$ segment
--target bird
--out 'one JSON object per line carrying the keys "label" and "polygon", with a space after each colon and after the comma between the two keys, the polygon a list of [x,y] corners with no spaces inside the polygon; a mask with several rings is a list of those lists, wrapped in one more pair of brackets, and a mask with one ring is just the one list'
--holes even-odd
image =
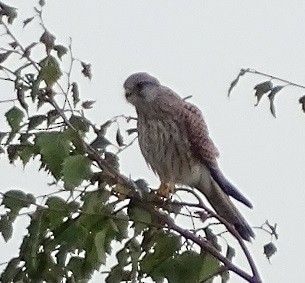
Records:
{"label": "bird", "polygon": [[135,107],[137,115],[137,126],[139,147],[146,162],[152,170],[159,178],[161,183],[158,192],[162,197],[174,192],[175,185],[182,185],[199,190],[205,197],[218,215],[222,217],[233,226],[242,238],[248,241],[255,237],[253,230],[232,201],[231,197],[242,203],[248,207],[253,208],[252,203],[225,177],[220,168],[217,160],[219,152],[209,135],[208,128],[201,111],[193,104],[183,99],[174,91],[170,88],[161,84],[157,78],[145,72],[138,72],[129,76],[123,84],[126,100]]}

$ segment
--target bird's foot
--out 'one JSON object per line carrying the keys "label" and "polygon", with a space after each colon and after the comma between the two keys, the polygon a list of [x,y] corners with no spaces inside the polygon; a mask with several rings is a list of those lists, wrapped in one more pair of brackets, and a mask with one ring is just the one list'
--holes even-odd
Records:
{"label": "bird's foot", "polygon": [[160,186],[157,191],[157,195],[161,197],[167,198],[171,195],[169,194],[173,194],[175,190],[175,183],[171,181],[166,183],[161,182]]}

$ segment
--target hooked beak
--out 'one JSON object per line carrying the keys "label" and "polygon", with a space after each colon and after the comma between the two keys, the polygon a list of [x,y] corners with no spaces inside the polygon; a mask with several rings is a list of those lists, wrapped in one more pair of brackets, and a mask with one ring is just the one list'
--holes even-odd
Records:
{"label": "hooked beak", "polygon": [[127,100],[131,95],[131,91],[127,89],[125,89],[125,96]]}

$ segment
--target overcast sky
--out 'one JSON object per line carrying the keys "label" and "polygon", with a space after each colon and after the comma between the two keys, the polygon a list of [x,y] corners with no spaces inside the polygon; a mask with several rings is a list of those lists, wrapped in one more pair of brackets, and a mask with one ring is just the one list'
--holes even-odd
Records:
{"label": "overcast sky", "polygon": [[[149,1],[107,1],[53,0],[47,2],[44,13],[45,24],[57,38],[58,42],[67,43],[70,35],[73,39],[73,50],[75,56],[93,65],[93,78],[91,82],[79,77],[82,98],[96,100],[95,108],[89,111],[89,117],[98,124],[118,114],[135,115],[134,109],[124,100],[122,85],[127,76],[138,71],[146,71],[159,78],[162,83],[172,88],[182,96],[192,95],[191,101],[201,109],[207,121],[211,135],[221,154],[219,162],[225,174],[254,204],[253,210],[238,206],[252,226],[258,226],[268,219],[271,223],[278,222],[279,239],[276,243],[279,252],[269,262],[262,254],[261,247],[270,237],[256,230],[257,240],[250,246],[264,282],[299,282],[303,277],[304,261],[303,257],[305,228],[304,219],[305,211],[304,172],[305,116],[297,100],[305,90],[289,87],[280,92],[276,100],[277,119],[273,118],[269,111],[268,100],[264,99],[258,107],[254,107],[254,85],[267,79],[253,75],[246,75],[233,91],[231,99],[227,98],[227,89],[241,68],[252,68],[305,85],[305,24],[304,19],[305,1],[198,1],[161,0]],[[21,166],[8,165],[6,160],[0,159],[1,191],[18,188],[41,195],[47,189],[43,173],[37,177],[36,165],[32,164],[23,172]],[[146,166],[136,143],[121,156],[122,172],[135,178],[144,177],[154,186],[158,186],[158,180]],[[21,229],[15,235],[13,243],[5,244],[0,238],[1,260],[5,261],[19,249],[18,237],[26,231]],[[5,3],[18,7],[20,17],[32,16],[31,1],[5,1]],[[29,41],[27,33],[20,33],[18,37],[25,42]],[[231,282],[242,282],[236,278]]]}

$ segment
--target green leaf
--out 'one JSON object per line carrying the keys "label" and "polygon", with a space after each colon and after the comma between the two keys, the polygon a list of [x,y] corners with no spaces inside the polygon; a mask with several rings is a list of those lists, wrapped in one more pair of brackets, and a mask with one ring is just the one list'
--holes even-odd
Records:
{"label": "green leaf", "polygon": [[56,119],[57,119],[61,116],[60,115],[57,110],[53,109],[55,110],[49,110],[51,111],[47,112],[47,127],[48,127],[54,123]]}
{"label": "green leaf", "polygon": [[18,45],[17,42],[14,41],[8,44],[14,49],[16,49]]}
{"label": "green leaf", "polygon": [[71,92],[72,92],[73,104],[75,108],[77,104],[80,100],[80,98],[78,84],[75,82],[72,83],[72,87]]}
{"label": "green leaf", "polygon": [[233,89],[237,84],[239,81],[240,77],[244,75],[246,72],[246,70],[245,69],[241,69],[240,72],[236,78],[231,82],[228,92],[228,97],[229,97]]}
{"label": "green leaf", "polygon": [[55,241],[57,245],[64,246],[69,249],[83,249],[87,241],[88,232],[90,232],[82,225],[81,225],[79,221],[68,220],[67,222],[63,223],[63,227],[66,229],[62,230],[54,231],[54,241]]}
{"label": "green leaf", "polygon": [[80,116],[72,115],[69,120],[69,121],[73,127],[77,130],[81,131],[82,132],[88,132],[89,130],[89,123],[86,119],[86,118]]}
{"label": "green leaf", "polygon": [[265,81],[265,82],[258,84],[254,87],[255,93],[256,99],[257,97],[257,101],[255,105],[256,106],[258,106],[259,103],[264,94],[272,90],[273,86],[273,83],[270,81]]}
{"label": "green leaf", "polygon": [[18,139],[22,145],[25,144],[29,144],[29,143],[28,139],[34,135],[30,133],[21,133]]}
{"label": "green leaf", "polygon": [[25,48],[23,55],[23,57],[29,58],[31,54],[32,48],[36,46],[37,44],[37,42],[32,42],[30,45]]}
{"label": "green leaf", "polygon": [[81,155],[76,155],[74,156],[70,156],[65,159],[63,163],[63,167],[62,171],[63,179],[66,188],[71,189],[78,186],[85,180],[89,180],[92,175],[91,165],[91,161],[88,157]]}
{"label": "green leaf", "polygon": [[76,201],[72,201],[68,203],[67,204],[67,210],[71,213],[77,212],[79,210],[80,204],[80,203]]}
{"label": "green leaf", "polygon": [[115,265],[117,266],[112,267],[110,272],[105,281],[107,283],[113,283],[122,282],[123,274],[123,268],[119,265]]}
{"label": "green leaf", "polygon": [[85,279],[84,278],[84,274],[85,275],[83,272],[84,268],[85,258],[76,256],[72,256],[74,257],[71,257],[67,265],[67,269],[71,271],[76,282],[83,282],[79,280]]}
{"label": "green leaf", "polygon": [[29,118],[28,128],[28,132],[29,131],[36,128],[38,126],[46,120],[48,118],[44,115],[36,115]]}
{"label": "green leaf", "polygon": [[132,238],[128,245],[129,251],[130,251],[130,255],[132,267],[132,272],[138,272],[139,266],[138,268],[139,259],[142,253],[141,246],[139,242],[134,238]]}
{"label": "green leaf", "polygon": [[87,64],[83,62],[81,62],[81,65],[83,69],[82,70],[83,75],[91,80],[92,78],[92,71],[90,62],[89,64]]}
{"label": "green leaf", "polygon": [[3,138],[8,134],[4,132],[0,132],[0,143],[1,143],[3,139]]}
{"label": "green leaf", "polygon": [[68,203],[63,199],[59,197],[55,196],[50,196],[46,202],[46,205],[50,208],[45,211],[45,215],[49,222],[51,228],[52,227],[56,227],[61,224],[62,224],[63,220],[65,217],[69,217],[72,213],[77,212],[79,205],[80,204],[74,201]]}
{"label": "green leaf", "polygon": [[275,95],[285,87],[284,85],[279,85],[274,87],[273,87],[270,92],[268,96],[270,103],[270,110],[273,116],[276,118],[276,115],[274,103]]}
{"label": "green leaf", "polygon": [[46,205],[53,210],[63,210],[66,204],[66,201],[64,199],[57,196],[52,196],[48,197],[48,198],[46,202]]}
{"label": "green leaf", "polygon": [[9,158],[10,163],[14,163],[14,162],[18,157],[18,150],[20,146],[21,145],[12,144],[7,147],[8,160]]}
{"label": "green leaf", "polygon": [[24,145],[20,151],[19,150],[18,154],[23,164],[24,167],[27,163],[28,163],[30,159],[33,155],[34,154],[33,150],[33,146],[29,144],[28,145]]}
{"label": "green leaf", "polygon": [[111,142],[103,136],[99,135],[96,139],[94,139],[90,145],[92,148],[96,149],[100,149],[104,150],[108,145],[111,145]]}
{"label": "green leaf", "polygon": [[42,273],[38,269],[41,265],[39,255],[41,251],[42,242],[46,240],[45,239],[48,227],[48,224],[44,216],[44,209],[39,209],[34,212],[31,216],[31,220],[30,224],[27,229],[28,229],[28,235],[25,236],[22,243],[20,247],[20,259],[25,262],[26,262],[27,272],[32,278],[37,277],[37,273],[38,274]]}
{"label": "green leaf", "polygon": [[28,24],[35,18],[33,17],[32,17],[25,19],[23,22],[23,28]]}
{"label": "green leaf", "polygon": [[205,236],[207,240],[211,244],[219,251],[221,251],[221,247],[218,243],[218,239],[217,237],[209,227],[208,226],[204,228],[203,229],[205,233]]}
{"label": "green leaf", "polygon": [[10,209],[11,212],[16,212],[18,213],[21,209],[25,207],[29,207],[31,204],[32,199],[31,194],[25,194],[23,191],[19,190],[11,190],[4,193],[1,205],[3,205],[7,208]]}
{"label": "green leaf", "polygon": [[8,23],[11,24],[12,24],[14,20],[17,16],[17,9],[13,7],[7,5],[2,2],[0,2],[1,6],[0,4],[1,12],[1,16],[3,15],[7,16],[8,20]]}
{"label": "green leaf", "polygon": [[83,133],[75,131],[75,130],[71,128],[67,128],[64,132],[64,133],[67,137],[72,143],[75,148],[74,153],[78,153],[79,154],[84,155],[86,151],[86,147],[84,141],[82,137]]}
{"label": "green leaf", "polygon": [[298,100],[301,105],[302,110],[305,114],[305,95],[301,97],[300,96],[299,100]]}
{"label": "green leaf", "polygon": [[143,258],[140,263],[141,273],[146,273],[150,274],[156,267],[169,258],[173,256],[176,251],[180,249],[181,245],[181,237],[170,233],[164,233],[162,232],[153,239],[155,242],[153,252],[147,252],[146,254]]}
{"label": "green leaf", "polygon": [[18,108],[19,107],[14,106],[7,112],[5,114],[7,121],[11,128],[13,132],[18,132],[19,128],[20,130],[20,125],[23,119],[24,115],[23,111]]}
{"label": "green leaf", "polygon": [[86,252],[85,256],[88,267],[97,270],[99,269],[101,264],[105,264],[106,260],[106,254],[111,252],[110,246],[111,248],[111,242],[114,238],[114,232],[110,221],[107,220],[102,222],[103,225],[98,225],[95,229],[91,229],[91,234],[86,244],[86,249],[85,247]]}
{"label": "green leaf", "polygon": [[124,248],[117,252],[116,255],[117,260],[120,266],[126,266],[128,264],[128,260],[130,256],[128,251],[126,247],[124,247]]}
{"label": "green leaf", "polygon": [[191,282],[195,283],[204,282],[212,282],[212,278],[210,281],[205,281],[208,277],[218,270],[219,266],[218,260],[209,254],[199,254],[193,251],[186,251],[181,254],[176,254],[173,258],[169,258],[158,265],[151,271],[149,275],[155,280],[160,280],[166,278],[169,283],[186,283]]}
{"label": "green leaf", "polygon": [[32,144],[28,143],[29,144],[12,144],[7,147],[7,152],[10,163],[14,163],[14,162],[19,156],[23,163],[24,167],[34,153]]}
{"label": "green leaf", "polygon": [[10,132],[5,143],[5,145],[8,145],[12,142],[16,135],[16,132],[12,132],[14,131]]}
{"label": "green leaf", "polygon": [[31,92],[31,96],[33,103],[37,97],[38,95],[39,97],[40,91],[39,86],[40,88],[41,79],[37,78],[32,84]]}
{"label": "green leaf", "polygon": [[45,30],[45,31],[40,38],[40,42],[41,42],[45,45],[47,54],[49,54],[49,53],[53,48],[55,43],[55,39],[56,39],[54,35],[52,35],[49,31]]}
{"label": "green leaf", "polygon": [[47,167],[45,168],[50,171],[56,179],[60,179],[62,175],[63,162],[65,158],[69,156],[70,151],[71,143],[67,138],[65,134],[61,132],[57,132],[44,132],[36,134],[35,143],[41,156],[41,160],[43,165]]}
{"label": "green leaf", "polygon": [[64,218],[68,216],[69,214],[66,209],[67,208],[67,204],[65,200],[59,197],[55,196],[51,196],[47,199],[46,204],[46,205],[50,208],[46,210],[44,216],[48,219],[51,229],[53,229],[58,226],[62,224]]}
{"label": "green leaf", "polygon": [[59,249],[55,256],[56,258],[57,264],[60,266],[65,266],[66,261],[69,251],[69,250],[63,247],[64,248]]}
{"label": "green leaf", "polygon": [[[203,261],[199,260],[198,264],[198,268],[200,268],[200,273],[199,282],[209,277],[213,274],[219,269],[220,263],[218,259],[213,256],[209,253],[204,253],[206,254],[200,255],[202,259],[203,256]],[[194,274],[194,278],[196,275],[197,274]],[[213,280],[209,281],[212,282],[212,281]]]}
{"label": "green leaf", "polygon": [[19,282],[17,281],[12,281],[20,270],[22,269],[18,267],[20,260],[19,258],[12,258],[8,263],[5,269],[2,273],[0,279],[0,280],[2,283]]}
{"label": "green leaf", "polygon": [[109,165],[113,167],[113,168],[118,170],[120,165],[119,160],[119,159],[118,155],[115,154],[111,152],[105,152],[105,159]]}
{"label": "green leaf", "polygon": [[264,224],[265,225],[270,229],[271,235],[272,236],[276,237],[274,238],[277,239],[278,239],[279,236],[277,230],[277,223],[276,223],[273,225],[270,224],[268,220],[266,220]]}
{"label": "green leaf", "polygon": [[47,57],[42,60],[39,64],[41,67],[38,77],[39,80],[43,80],[46,84],[49,87],[53,87],[54,83],[58,81],[62,74],[59,63],[58,62],[55,57],[51,56],[53,55],[48,55]]}
{"label": "green leaf", "polygon": [[8,52],[0,53],[0,64],[4,62],[9,56],[12,52],[13,51],[6,51]]}
{"label": "green leaf", "polygon": [[118,232],[116,236],[116,240],[120,242],[124,239],[127,238],[128,234],[129,218],[127,214],[124,213],[126,212],[120,211],[114,215],[117,217],[112,220],[115,222]]}
{"label": "green leaf", "polygon": [[97,101],[89,100],[85,100],[87,101],[82,102],[82,108],[86,109],[90,109],[93,108],[93,104]]}
{"label": "green leaf", "polygon": [[22,108],[25,109],[25,110],[28,114],[28,105],[25,101],[25,88],[23,87],[21,87],[17,89],[17,98]]}
{"label": "green leaf", "polygon": [[277,251],[277,249],[274,243],[270,242],[268,244],[264,245],[264,253],[268,260],[270,261],[271,256],[273,256]]}
{"label": "green leaf", "polygon": [[128,213],[129,216],[131,221],[133,221],[133,226],[135,229],[135,234],[139,234],[152,223],[152,218],[151,214],[147,211],[141,208],[134,206],[133,206],[129,208]]}
{"label": "green leaf", "polygon": [[12,236],[13,230],[12,221],[10,221],[8,216],[6,215],[1,215],[0,222],[0,231],[5,242],[9,242],[8,241]]}
{"label": "green leaf", "polygon": [[36,204],[36,199],[34,195],[30,193],[29,192],[26,196],[29,203],[34,204]]}
{"label": "green leaf", "polygon": [[17,15],[17,11],[16,9],[12,9],[9,14],[8,17],[8,23],[11,24],[12,24],[14,20],[17,16],[18,14]]}
{"label": "green leaf", "polygon": [[94,244],[96,248],[98,262],[102,264],[105,264],[106,260],[105,241],[106,243],[106,234],[108,230],[106,226],[103,230],[95,234],[94,240]]}
{"label": "green leaf", "polygon": [[226,257],[226,258],[230,260],[231,262],[233,258],[236,254],[236,251],[235,250],[232,246],[228,245],[227,244]]}
{"label": "green leaf", "polygon": [[102,190],[98,189],[98,190],[90,192],[88,192],[82,196],[81,200],[83,201],[82,209],[82,213],[83,212],[89,216],[92,216],[89,214],[96,214],[100,212],[108,213],[112,213],[112,209],[111,211],[108,206],[104,204],[109,200],[110,194],[110,192],[106,190]]}
{"label": "green leaf", "polygon": [[125,146],[126,144],[125,145],[124,140],[119,128],[117,130],[116,137],[117,145],[118,143],[119,147]]}
{"label": "green leaf", "polygon": [[55,45],[53,48],[57,53],[58,58],[61,60],[63,55],[67,54],[68,49],[65,46],[61,45]]}
{"label": "green leaf", "polygon": [[100,128],[97,133],[98,136],[105,136],[105,133],[106,135],[108,129],[113,123],[113,121],[111,120],[107,120],[105,123],[100,126]]}

